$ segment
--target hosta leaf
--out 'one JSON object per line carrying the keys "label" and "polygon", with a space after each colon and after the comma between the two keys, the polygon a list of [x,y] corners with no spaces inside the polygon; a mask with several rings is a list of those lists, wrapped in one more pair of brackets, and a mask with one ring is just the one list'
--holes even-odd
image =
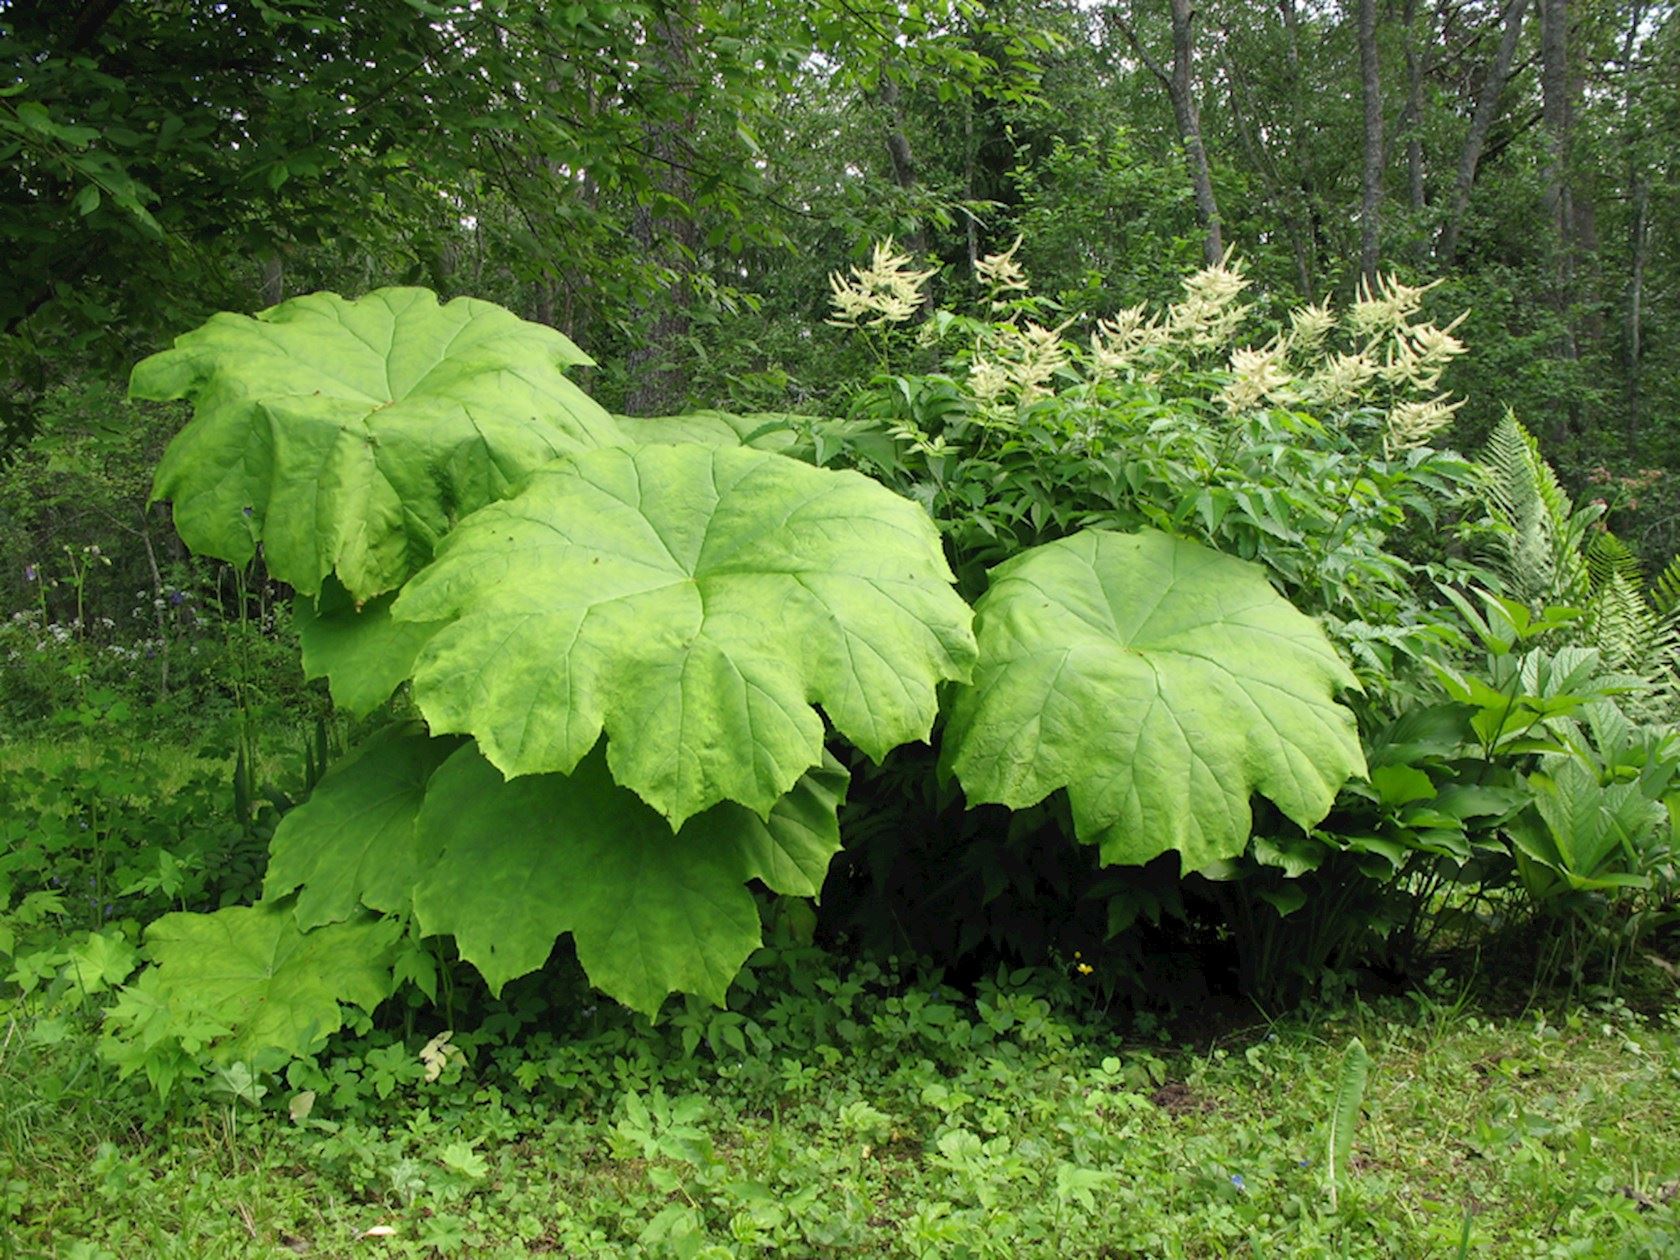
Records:
{"label": "hosta leaf", "polygon": [[1141,863],[1175,849],[1188,870],[1241,853],[1251,830],[1250,794],[1259,791],[1305,828],[1325,816],[1342,781],[1364,768],[1353,716],[1333,700],[1335,688],[1357,685],[1321,630],[1274,591],[1258,567],[1154,531],[1127,535],[1091,530],[1023,553],[992,570],[991,587],[975,608],[980,657],[972,684],[957,692],[944,753],[970,800],[1022,808],[1066,787],[1080,839],[1099,845],[1106,863]]}
{"label": "hosta leaf", "polygon": [[243,1060],[270,1050],[297,1057],[308,1053],[344,1022],[342,1004],[349,1003],[371,1012],[391,991],[391,955],[402,928],[399,920],[366,917],[305,932],[299,928],[289,905],[263,904],[251,907],[230,907],[209,914],[177,913],[160,918],[147,928],[145,943],[154,965],[139,982],[153,1001],[207,1013],[233,1032],[219,1047],[224,1056]]}
{"label": "hosta leaf", "polygon": [[398,724],[380,730],[352,755],[332,767],[304,803],[287,813],[274,830],[263,895],[271,901],[299,890],[295,910],[298,925],[305,929],[350,918],[364,908],[399,913],[409,909],[417,858],[414,824],[431,774],[461,744],[458,739],[430,738],[418,724]]}
{"label": "hosta leaf", "polygon": [[471,732],[488,758],[509,775],[571,770],[606,731],[612,774],[677,825],[723,799],[737,801],[763,815],[823,753],[822,706],[836,729],[873,758],[930,732],[939,681],[966,676],[974,654],[970,610],[954,591],[933,523],[919,508],[859,474],[818,469],[763,451],[679,445],[590,452],[539,471],[516,497],[476,513],[447,539],[435,563],[409,583],[392,609],[398,620],[452,620],[422,649],[415,675],[415,696],[434,732]]}
{"label": "hosta leaf", "polygon": [[170,444],[156,472],[153,497],[171,500],[180,536],[196,551],[243,564],[261,541],[269,572],[312,596],[331,572],[358,601],[397,587],[424,562],[456,518],[502,496],[530,470],[556,456],[624,441],[612,419],[562,374],[562,367],[589,362],[565,336],[486,302],[462,298],[441,306],[426,289],[383,289],[351,302],[327,292],[294,299],[251,317],[222,313],[134,368],[130,392],[138,398],[192,400],[195,418]]}
{"label": "hosta leaf", "polygon": [[400,684],[411,676],[417,654],[438,627],[433,623],[396,622],[389,614],[395,593],[384,594],[359,607],[336,578],[328,576],[317,598],[299,595],[294,598],[294,623],[299,639],[306,678],[327,677],[334,703],[353,714],[366,715],[383,704]]}
{"label": "hosta leaf", "polygon": [[831,759],[801,779],[764,821],[739,805],[721,804],[690,820],[675,835],[658,814],[613,781],[599,752],[585,759],[571,775],[545,774],[508,781],[470,745],[455,753],[433,776],[418,822],[423,873],[414,893],[415,915],[424,933],[453,935],[462,957],[476,965],[495,992],[510,979],[543,966],[559,934],[571,932],[580,962],[594,985],[635,1009],[653,1014],[670,991],[692,992],[719,1003],[744,960],[760,943],[760,918],[747,882],[756,878],[775,892],[815,896],[839,841],[836,811],[846,789],[846,772]]}

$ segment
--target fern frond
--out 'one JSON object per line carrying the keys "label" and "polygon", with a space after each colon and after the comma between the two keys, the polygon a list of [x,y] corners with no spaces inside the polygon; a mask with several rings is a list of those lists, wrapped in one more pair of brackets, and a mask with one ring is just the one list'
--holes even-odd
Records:
{"label": "fern frond", "polygon": [[1508,410],[1489,438],[1482,455],[1485,485],[1494,514],[1509,530],[1505,575],[1516,595],[1533,605],[1552,603],[1585,605],[1593,589],[1584,548],[1590,527],[1603,512],[1597,505],[1578,510],[1541,454],[1538,442]]}
{"label": "fern frond", "polygon": [[1589,643],[1599,650],[1606,665],[1612,671],[1631,674],[1643,678],[1655,663],[1654,654],[1661,627],[1658,619],[1641,592],[1623,573],[1612,570],[1593,595],[1587,609],[1586,629]]}
{"label": "fern frond", "polygon": [[1605,588],[1613,578],[1620,577],[1635,591],[1644,586],[1642,565],[1637,555],[1618,538],[1606,530],[1590,531],[1585,551],[1585,556],[1591,588],[1596,592]]}
{"label": "fern frond", "polygon": [[1648,592],[1651,603],[1659,614],[1675,622],[1680,622],[1680,555],[1676,555],[1651,584]]}

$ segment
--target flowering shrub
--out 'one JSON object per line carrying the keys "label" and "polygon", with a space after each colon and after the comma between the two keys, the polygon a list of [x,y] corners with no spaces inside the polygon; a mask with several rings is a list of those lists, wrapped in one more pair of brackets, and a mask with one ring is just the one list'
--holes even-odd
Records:
{"label": "flowering shrub", "polygon": [[1015,257],[1017,245],[978,262],[984,313],[931,312],[915,340],[885,335],[916,317],[926,276],[888,244],[849,281],[834,276],[836,322],[861,328],[891,357],[934,356],[937,371],[885,373],[860,397],[852,422],[829,433],[838,454],[927,505],[948,539],[965,591],[979,593],[985,569],[1017,552],[1089,526],[1130,530],[1146,525],[1259,562],[1296,606],[1318,614],[1353,659],[1362,681],[1381,697],[1426,675],[1403,668],[1407,658],[1439,656],[1441,636],[1427,615],[1436,581],[1480,578],[1474,559],[1490,528],[1478,504],[1475,466],[1435,445],[1461,404],[1440,390],[1443,373],[1465,348],[1453,334],[1463,316],[1442,327],[1420,314],[1428,289],[1387,278],[1339,312],[1326,303],[1296,310],[1283,328],[1258,324],[1240,265],[1228,260],[1186,277],[1180,299],[1161,312],[1135,306],[1102,320],[1080,337],[1031,286]]}
{"label": "flowering shrub", "polygon": [[[1192,865],[1235,857],[1248,843],[1253,797],[1310,826],[1363,764],[1352,715],[1336,694],[1355,681],[1319,627],[1280,597],[1258,568],[1157,530],[1085,530],[1045,547],[1018,546],[1012,573],[972,608],[957,591],[935,520],[873,479],[761,448],[757,429],[694,417],[621,423],[591,402],[563,372],[586,359],[565,337],[485,303],[396,288],[349,302],[327,293],[291,300],[252,318],[220,315],[135,369],[137,395],[193,401],[195,414],[160,461],[155,490],[196,552],[239,564],[261,550],[268,571],[298,591],[306,663],[347,706],[372,711],[405,686],[398,719],[362,739],[276,827],[260,903],[156,920],[145,938],[153,965],[123,992],[109,1019],[113,1060],[166,1086],[208,1048],[264,1066],[301,1053],[407,978],[435,998],[437,951],[420,939],[446,936],[493,990],[542,966],[563,935],[595,987],[650,1014],[675,990],[718,1002],[762,935],[757,887],[790,899],[817,895],[841,843],[840,809],[851,777],[832,749],[872,763],[943,728],[947,765],[973,796],[1027,811],[1065,787],[1076,838],[1113,863],[1172,853]],[[835,290],[838,317],[872,333],[898,323],[923,276],[885,246]],[[1016,338],[1016,406],[1050,393],[1064,354],[1052,335],[1002,319],[995,335]]]}

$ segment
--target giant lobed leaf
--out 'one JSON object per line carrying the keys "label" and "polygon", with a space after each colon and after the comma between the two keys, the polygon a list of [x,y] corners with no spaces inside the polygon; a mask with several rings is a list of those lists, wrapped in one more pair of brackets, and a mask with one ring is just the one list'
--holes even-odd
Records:
{"label": "giant lobed leaf", "polygon": [[375,733],[354,754],[332,766],[305,802],[284,815],[273,834],[264,885],[264,899],[272,901],[297,891],[295,914],[299,927],[306,929],[350,918],[365,908],[394,913],[408,911],[418,858],[414,826],[431,775],[461,741],[451,738],[430,738],[418,723],[392,725]]}
{"label": "giant lobed leaf", "polygon": [[587,757],[571,775],[543,774],[508,781],[469,744],[454,754],[433,776],[418,821],[421,873],[414,895],[416,919],[426,934],[453,934],[462,957],[476,965],[495,992],[510,979],[543,966],[559,934],[571,932],[580,962],[594,985],[635,1009],[653,1014],[671,990],[695,993],[721,1004],[728,985],[760,939],[760,918],[746,881],[757,879],[776,892],[815,896],[839,843],[836,811],[846,788],[847,774],[832,758],[808,774],[772,809],[767,821],[734,804],[721,804],[690,820],[674,834],[658,814],[613,781],[599,752]]}
{"label": "giant lobed leaf", "polygon": [[810,447],[799,435],[799,425],[810,423],[809,418],[786,413],[753,413],[741,414],[703,409],[677,415],[653,417],[614,416],[622,431],[636,443],[669,444],[684,443],[718,447],[746,446],[804,458]]}
{"label": "giant lobed leaf", "polygon": [[612,775],[677,825],[723,799],[737,801],[763,815],[823,753],[822,705],[834,727],[873,758],[930,732],[939,681],[967,676],[974,654],[970,609],[953,590],[935,526],[920,508],[859,474],[820,469],[753,449],[674,445],[590,452],[538,471],[519,494],[464,521],[392,606],[398,620],[449,621],[421,651],[415,674],[415,699],[435,732],[471,732],[487,757],[508,775],[571,770],[606,731]]}
{"label": "giant lobed leaf", "polygon": [[1128,535],[1091,530],[1024,552],[992,570],[990,588],[975,607],[980,656],[972,684],[958,690],[944,742],[945,757],[971,801],[1026,807],[1066,787],[1080,839],[1099,845],[1106,863],[1141,863],[1171,849],[1190,870],[1241,852],[1251,831],[1250,795],[1258,790],[1304,828],[1325,816],[1342,781],[1365,768],[1352,714],[1333,700],[1336,688],[1358,685],[1317,624],[1279,597],[1256,566],[1154,531]]}
{"label": "giant lobed leaf", "polygon": [[335,577],[324,578],[319,596],[297,595],[294,599],[294,623],[299,639],[305,676],[311,679],[325,677],[336,706],[364,716],[383,704],[401,683],[410,677],[419,652],[437,628],[433,623],[396,622],[389,613],[396,594],[388,592],[359,606]]}
{"label": "giant lobed leaf", "polygon": [[289,906],[267,903],[249,907],[229,907],[209,914],[175,912],[149,925],[144,943],[155,964],[140,980],[149,997],[160,1003],[179,1003],[207,1014],[233,1031],[219,1049],[232,1058],[248,1058],[276,1050],[293,1057],[307,1054],[344,1022],[343,1004],[349,1003],[371,1012],[391,991],[391,957],[402,928],[399,920],[364,917],[307,931],[300,930]]}
{"label": "giant lobed leaf", "polygon": [[146,399],[191,399],[195,417],[168,447],[156,473],[153,496],[172,501],[177,529],[193,550],[243,564],[261,541],[269,572],[310,596],[334,572],[357,601],[395,588],[425,561],[456,518],[506,494],[527,472],[557,456],[624,441],[612,418],[563,375],[563,367],[590,362],[564,335],[486,302],[462,298],[443,305],[423,289],[383,289],[351,302],[326,292],[293,299],[251,317],[222,313],[134,368],[130,394]]}

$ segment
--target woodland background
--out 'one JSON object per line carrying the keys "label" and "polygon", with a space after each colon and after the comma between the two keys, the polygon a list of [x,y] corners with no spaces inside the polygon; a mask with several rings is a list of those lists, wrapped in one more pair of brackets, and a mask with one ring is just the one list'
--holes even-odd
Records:
{"label": "woodland background", "polygon": [[[1605,499],[1617,533],[1658,569],[1680,544],[1680,432],[1680,221],[1680,29],[1671,4],[1641,0],[1353,0],[1349,3],[870,3],[368,3],[13,0],[0,6],[0,449],[10,461],[38,440],[0,492],[0,588],[14,607],[27,596],[24,554],[151,533],[132,494],[176,416],[120,408],[127,367],[217,309],[254,310],[320,287],[351,294],[396,281],[486,297],[561,329],[604,365],[584,383],[614,410],[659,415],[690,405],[838,413],[869,366],[840,330],[826,326],[829,275],[886,235],[941,265],[939,300],[972,286],[975,260],[1014,241],[1034,286],[1079,320],[1170,297],[1186,272],[1233,249],[1270,307],[1343,298],[1381,270],[1439,285],[1431,300],[1471,349],[1444,384],[1469,400],[1454,436],[1468,450],[1508,407],[1536,434],[1577,499]],[[62,471],[125,481],[105,488],[40,483],[41,441],[87,445]]]}

